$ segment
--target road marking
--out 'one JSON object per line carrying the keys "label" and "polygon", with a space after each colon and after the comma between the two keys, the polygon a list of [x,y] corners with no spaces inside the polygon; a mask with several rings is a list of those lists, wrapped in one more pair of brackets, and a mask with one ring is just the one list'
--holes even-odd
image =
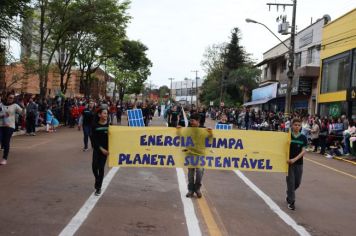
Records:
{"label": "road marking", "polygon": [[321,163],[318,162],[304,157],[305,160],[312,162],[315,164],[319,165],[334,171],[350,177],[356,179],[356,176],[345,172],[339,170],[332,167],[330,167]]}
{"label": "road marking", "polygon": [[306,236],[310,236],[310,235],[305,228],[297,224],[288,214],[281,210],[279,206],[267,195],[261,190],[251,181],[240,171],[238,170],[234,170],[235,174],[244,181],[246,185],[247,185],[255,192],[256,192],[258,196],[262,198],[265,202],[284,222],[292,227],[299,235]]}
{"label": "road marking", "polygon": [[202,198],[198,200],[198,204],[201,211],[203,217],[207,226],[209,233],[212,236],[221,236],[222,234],[214,219],[212,212],[211,212],[208,204],[204,196]]}
{"label": "road marking", "polygon": [[60,236],[70,236],[74,235],[86,219],[98,201],[105,192],[109,184],[119,169],[121,167],[113,167],[107,174],[104,179],[103,182],[102,188],[102,192],[100,196],[95,196],[94,193],[92,194],[77,213],[71,220],[68,224],[62,231],[59,235]]}
{"label": "road marking", "polygon": [[192,201],[190,198],[186,198],[185,194],[187,190],[187,185],[184,173],[182,168],[176,168],[180,193],[184,209],[184,213],[188,230],[188,234],[191,236],[197,236],[202,235],[197,217],[195,213],[194,206]]}
{"label": "road marking", "polygon": [[344,158],[340,158],[335,156],[333,158],[337,160],[343,161],[351,164],[356,165],[356,162],[355,161],[351,161]]}

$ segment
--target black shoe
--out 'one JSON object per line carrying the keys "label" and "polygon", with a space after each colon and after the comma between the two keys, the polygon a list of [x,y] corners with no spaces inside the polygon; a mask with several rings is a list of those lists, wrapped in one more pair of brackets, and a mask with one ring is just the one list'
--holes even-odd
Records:
{"label": "black shoe", "polygon": [[95,196],[100,196],[101,192],[101,189],[97,189],[95,192]]}
{"label": "black shoe", "polygon": [[201,198],[202,196],[202,194],[200,190],[199,190],[195,191],[195,192],[198,198]]}
{"label": "black shoe", "polygon": [[288,209],[293,210],[295,210],[295,206],[294,203],[290,203],[292,204],[288,204]]}
{"label": "black shoe", "polygon": [[189,198],[193,197],[194,193],[193,191],[189,191],[186,195],[187,198]]}

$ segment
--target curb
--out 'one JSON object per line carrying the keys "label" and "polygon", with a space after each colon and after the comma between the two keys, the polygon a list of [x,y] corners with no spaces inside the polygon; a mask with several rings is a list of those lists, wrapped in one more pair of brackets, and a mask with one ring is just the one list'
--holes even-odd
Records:
{"label": "curb", "polygon": [[356,162],[348,160],[344,158],[336,157],[334,157],[332,158],[340,161],[342,161],[353,164],[354,165],[356,165]]}
{"label": "curb", "polygon": [[[25,130],[22,130],[14,132],[12,136],[18,136],[25,135],[26,133],[26,131]],[[36,127],[36,132],[41,131],[45,131],[46,129],[46,127]]]}

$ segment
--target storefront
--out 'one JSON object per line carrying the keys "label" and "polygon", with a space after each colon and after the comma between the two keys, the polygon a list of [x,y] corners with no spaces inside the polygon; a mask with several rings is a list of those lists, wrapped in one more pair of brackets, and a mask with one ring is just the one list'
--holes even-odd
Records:
{"label": "storefront", "polygon": [[[292,95],[291,104],[291,108],[293,112],[296,111],[305,113],[309,113],[310,108],[309,104],[311,99],[312,81],[312,79],[307,77],[301,77],[299,78],[295,78],[293,79],[291,95]],[[281,81],[277,93],[277,99],[275,100],[276,106],[276,110],[279,111],[284,111],[285,107],[285,98],[287,91],[287,81]]]}
{"label": "storefront", "polygon": [[243,104],[243,106],[248,107],[250,107],[256,110],[272,110],[270,106],[272,101],[275,100],[277,93],[278,83],[274,83],[269,85],[255,89],[252,92],[252,98],[251,102],[246,102],[248,103]]}
{"label": "storefront", "polygon": [[338,117],[343,114],[346,114],[348,118],[353,118],[356,114],[356,106],[355,102],[356,92],[355,88],[356,86],[356,48],[355,25],[351,22],[356,22],[356,8],[337,19],[324,26],[322,35],[323,35],[321,47],[320,56],[322,62],[321,73],[321,77],[319,85],[318,106],[318,111],[321,116],[327,116]]}

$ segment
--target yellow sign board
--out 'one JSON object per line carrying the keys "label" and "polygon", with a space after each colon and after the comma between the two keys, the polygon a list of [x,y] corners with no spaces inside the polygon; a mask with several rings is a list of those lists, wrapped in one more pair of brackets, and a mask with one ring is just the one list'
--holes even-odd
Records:
{"label": "yellow sign board", "polygon": [[237,169],[245,171],[280,172],[287,172],[287,161],[289,153],[290,134],[281,132],[257,131],[233,130],[226,131],[222,130],[210,130],[203,128],[185,128],[149,127],[133,127],[109,126],[109,167],[119,166],[126,167],[150,167],[173,168],[181,167],[196,168],[202,167],[208,169],[231,170]]}

